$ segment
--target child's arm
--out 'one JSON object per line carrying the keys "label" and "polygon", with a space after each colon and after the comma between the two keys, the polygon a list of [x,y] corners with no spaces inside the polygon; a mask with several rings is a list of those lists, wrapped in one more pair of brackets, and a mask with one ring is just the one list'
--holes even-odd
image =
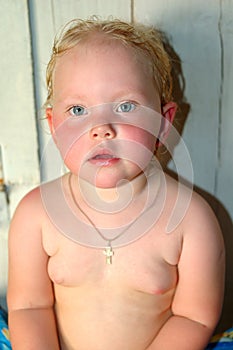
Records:
{"label": "child's arm", "polygon": [[47,273],[47,267],[48,257],[43,248],[41,229],[42,214],[41,205],[39,199],[39,190],[37,189],[28,194],[21,202],[17,209],[11,224],[9,236],[9,269],[8,300],[9,318],[10,338],[13,350],[43,350],[58,350],[59,348],[55,319],[53,310],[54,298],[52,285]]}
{"label": "child's arm", "polygon": [[212,212],[204,201],[200,199],[195,194],[195,198],[184,222],[184,234],[182,251],[178,267],[178,283],[172,306],[173,315],[168,320],[162,328],[157,336],[147,350],[203,350],[207,344],[215,328],[220,316],[222,304],[224,287],[224,268],[225,262],[224,247],[222,238],[218,224]]}

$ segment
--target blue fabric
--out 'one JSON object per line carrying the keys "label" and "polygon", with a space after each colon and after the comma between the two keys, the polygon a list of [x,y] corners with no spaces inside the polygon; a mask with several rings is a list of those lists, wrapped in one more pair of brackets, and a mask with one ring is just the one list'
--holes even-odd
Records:
{"label": "blue fabric", "polygon": [[7,314],[4,310],[0,308],[0,350],[10,350],[12,349],[11,346],[9,339],[9,334],[7,322]]}
{"label": "blue fabric", "polygon": [[211,341],[205,350],[233,350],[233,328],[231,328],[229,329],[223,333],[215,336],[211,339]]}

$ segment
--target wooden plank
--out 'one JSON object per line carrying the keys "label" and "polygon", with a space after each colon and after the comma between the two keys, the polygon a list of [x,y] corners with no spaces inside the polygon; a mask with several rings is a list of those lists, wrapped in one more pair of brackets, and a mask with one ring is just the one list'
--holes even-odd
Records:
{"label": "wooden plank", "polygon": [[0,22],[0,39],[4,54],[0,55],[1,78],[0,83],[1,117],[0,140],[2,147],[4,172],[6,182],[15,183],[34,183],[38,182],[38,176],[37,137],[35,124],[32,70],[30,39],[27,8],[27,1],[8,1],[0,0],[1,15]]}
{"label": "wooden plank", "polygon": [[226,270],[226,282],[225,299],[222,320],[225,329],[233,324],[233,302],[232,298],[233,292],[233,268],[232,264],[233,248],[233,225],[232,221],[233,215],[233,156],[232,152],[233,146],[233,119],[232,115],[233,105],[232,95],[233,87],[233,10],[233,0],[225,0],[221,2],[222,9],[220,20],[220,30],[222,50],[222,89],[220,97],[220,119],[219,132],[220,136],[219,145],[219,159],[216,188],[216,195],[218,199],[218,210],[217,212],[225,239],[227,269]]}
{"label": "wooden plank", "polygon": [[[41,0],[43,1],[28,0],[29,9],[28,7],[29,12],[32,48],[32,52],[34,71],[35,102],[38,130],[39,148],[40,158],[51,137],[47,122],[45,119],[44,110],[43,106],[46,99],[46,68],[51,52],[54,38],[56,31],[53,13],[53,1]],[[46,161],[43,167],[40,161],[40,173],[42,180],[53,178],[52,174],[48,174],[47,168],[51,162]]]}
{"label": "wooden plank", "polygon": [[0,56],[0,68],[1,72],[0,87],[0,103],[1,107],[0,124],[1,170],[5,177],[1,176],[9,190],[10,200],[10,204],[8,203],[5,190],[0,192],[0,297],[1,305],[3,305],[7,283],[7,244],[9,220],[10,216],[19,200],[31,187],[38,183],[39,179],[39,174],[37,150],[37,135],[35,122],[34,105],[32,69],[29,25],[28,20],[27,1],[23,0],[19,1],[15,0],[8,1],[0,0],[1,15],[0,20],[0,38],[2,53]]}
{"label": "wooden plank", "polygon": [[[166,33],[174,50],[174,54],[178,56],[178,70],[180,62],[185,84],[184,98],[186,98],[190,108],[188,115],[183,117],[187,119],[184,125],[183,137],[191,155],[194,169],[195,179],[195,184],[211,193],[215,192],[215,177],[217,162],[218,122],[219,97],[221,80],[220,69],[220,62],[221,52],[218,29],[219,11],[218,5],[211,0],[204,1],[200,0],[190,1],[185,2],[181,0],[174,1],[170,0],[165,1],[161,0],[154,1],[148,0],[146,7],[144,1],[140,0],[135,0],[135,10],[134,8],[135,19],[141,21],[152,24],[158,27]],[[179,145],[175,149],[175,160],[182,162],[183,152]]]}
{"label": "wooden plank", "polygon": [[60,26],[74,18],[87,18],[93,15],[101,16],[99,17],[103,18],[111,16],[127,20],[130,20],[131,10],[131,0],[113,0],[109,1],[103,0],[87,0],[89,1],[81,0],[70,0],[66,1],[58,0],[56,3],[56,7],[54,7],[54,16],[56,23],[56,29]]}
{"label": "wooden plank", "polygon": [[233,218],[233,156],[232,152],[233,146],[233,118],[232,114],[233,106],[232,94],[233,88],[233,0],[228,0],[226,1],[222,1],[222,15],[220,24],[220,28],[222,41],[222,93],[220,97],[221,109],[220,123],[219,128],[220,133],[219,152],[219,164],[217,182],[217,197],[224,203],[226,208]]}

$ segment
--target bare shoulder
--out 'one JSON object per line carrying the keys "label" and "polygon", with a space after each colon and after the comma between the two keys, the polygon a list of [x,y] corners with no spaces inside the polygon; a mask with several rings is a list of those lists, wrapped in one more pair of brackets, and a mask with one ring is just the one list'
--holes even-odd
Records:
{"label": "bare shoulder", "polygon": [[177,181],[169,176],[166,176],[166,182],[168,189],[169,194],[168,195],[168,199],[171,205],[177,204],[177,200],[185,201],[185,206],[182,207],[186,209],[184,219],[186,221],[192,220],[194,225],[205,222],[212,221],[216,223],[217,221],[214,213],[210,206],[205,199],[192,189],[192,187],[187,186]]}
{"label": "bare shoulder", "polygon": [[40,191],[39,187],[36,187],[29,192],[22,198],[17,206],[12,219],[11,223],[11,227],[15,225],[20,224],[22,222],[26,223],[31,219],[30,221],[39,216],[41,209]]}
{"label": "bare shoulder", "polygon": [[[179,183],[173,179],[168,176],[167,180],[169,196],[169,200],[171,207],[177,206],[182,212],[182,218],[180,228],[182,231],[184,236],[192,236],[196,239],[202,238],[202,242],[208,241],[210,238],[222,247],[223,245],[223,240],[222,235],[218,221],[212,209],[205,199],[193,190],[193,189]],[[177,203],[178,200],[181,203]]]}
{"label": "bare shoulder", "polygon": [[214,235],[222,237],[220,227],[217,219],[212,209],[205,199],[194,191],[193,190],[189,207],[187,211],[187,214],[184,221],[184,225],[187,230],[189,226],[194,230],[198,232],[204,232]]}
{"label": "bare shoulder", "polygon": [[61,182],[60,179],[57,179],[40,185],[28,192],[20,201],[16,209],[11,222],[11,227],[15,225],[20,225],[23,221],[24,225],[31,226],[35,226],[37,223],[40,224],[43,222],[43,218],[46,218],[45,201],[45,197],[50,195],[54,193],[56,188],[57,188],[59,183]]}

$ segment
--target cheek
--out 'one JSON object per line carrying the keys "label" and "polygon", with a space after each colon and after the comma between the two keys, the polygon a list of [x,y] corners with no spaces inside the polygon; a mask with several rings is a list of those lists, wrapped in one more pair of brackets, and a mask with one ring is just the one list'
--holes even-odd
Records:
{"label": "cheek", "polygon": [[56,144],[58,149],[65,164],[72,172],[77,173],[78,173],[80,167],[84,160],[86,152],[86,145],[83,139],[83,137],[77,136],[75,132],[71,132],[73,131],[65,128],[59,130],[56,135]]}
{"label": "cheek", "polygon": [[131,126],[125,126],[124,131],[124,135],[126,139],[137,142],[137,143],[141,144],[154,153],[156,141],[156,137],[152,134],[142,128]]}
{"label": "cheek", "polygon": [[80,167],[81,159],[80,160],[78,154],[77,150],[78,146],[77,145],[73,145],[66,153],[67,154],[63,154],[60,152],[64,162],[67,168],[72,172],[76,174],[78,173]]}

